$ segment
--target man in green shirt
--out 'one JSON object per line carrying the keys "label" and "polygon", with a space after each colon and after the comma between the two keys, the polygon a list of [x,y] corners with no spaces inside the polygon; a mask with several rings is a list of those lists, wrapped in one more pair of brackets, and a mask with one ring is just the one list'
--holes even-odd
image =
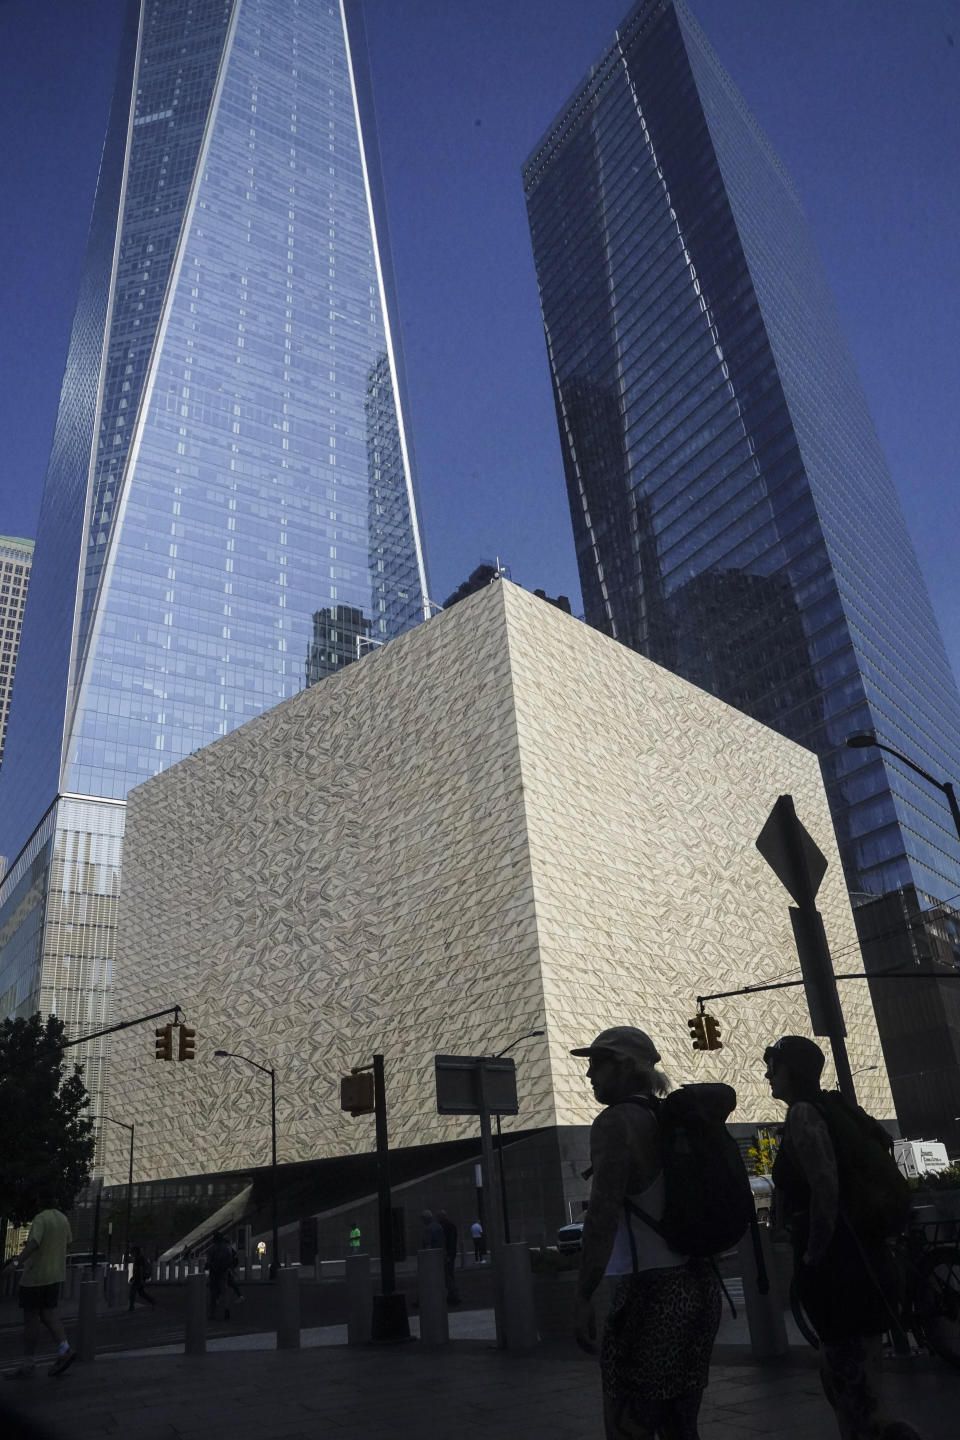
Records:
{"label": "man in green shirt", "polygon": [[57,1310],[61,1284],[65,1280],[67,1247],[72,1238],[69,1223],[58,1207],[57,1196],[45,1195],[38,1200],[40,1208],[32,1223],[20,1258],[23,1268],[19,1289],[19,1304],[24,1313],[24,1363],[6,1376],[12,1379],[30,1378],[35,1372],[34,1356],[42,1329],[46,1329],[57,1344],[57,1358],[47,1373],[52,1376],[62,1374],[76,1358],[76,1353],[70,1346]]}

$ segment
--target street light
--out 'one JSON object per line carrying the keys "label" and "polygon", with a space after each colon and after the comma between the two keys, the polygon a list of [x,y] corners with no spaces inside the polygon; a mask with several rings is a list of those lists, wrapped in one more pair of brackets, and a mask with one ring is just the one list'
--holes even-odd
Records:
{"label": "street light", "polygon": [[846,738],[845,745],[853,749],[876,748],[892,755],[945,795],[947,800],[958,836],[960,839],[960,809],[952,782],[947,781],[943,782],[939,781],[925,770],[896,749],[879,741],[873,732],[860,732]]}
{"label": "street light", "polygon": [[[498,1163],[504,1235],[504,1243],[509,1244],[510,1240],[507,1194],[503,1156],[501,1122],[500,1112],[496,1111]],[[543,1029],[534,1029],[519,1037],[492,1058],[496,1059],[501,1058],[516,1045],[529,1038],[541,1036],[545,1033]]]}
{"label": "street light", "polygon": [[874,1072],[880,1068],[875,1064],[866,1067],[862,1067],[852,1072],[851,1078],[862,1073]]}
{"label": "street light", "polygon": [[[130,1134],[127,1199],[126,1209],[124,1253],[124,1263],[126,1267],[130,1262],[130,1242],[131,1220],[133,1164],[135,1126],[101,1114],[100,1119],[108,1121],[129,1130]],[[96,1263],[96,1253],[93,1261]]]}
{"label": "street light", "polygon": [[271,1077],[271,1126],[272,1148],[271,1173],[272,1185],[272,1238],[273,1252],[269,1272],[271,1279],[275,1279],[279,1268],[279,1251],[277,1201],[277,1157],[276,1134],[275,1073],[273,1068],[264,1066],[249,1057],[217,1048],[213,1054],[219,1058],[238,1058]]}

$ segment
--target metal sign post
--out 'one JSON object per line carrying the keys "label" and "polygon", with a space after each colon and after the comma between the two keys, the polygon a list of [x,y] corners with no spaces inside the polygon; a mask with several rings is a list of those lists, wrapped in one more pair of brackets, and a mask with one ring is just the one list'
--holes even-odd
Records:
{"label": "metal sign post", "polygon": [[515,1066],[512,1059],[486,1057],[436,1055],[435,1060],[438,1113],[478,1115],[480,1122],[484,1196],[491,1198],[485,1209],[488,1246],[492,1260],[493,1269],[497,1346],[505,1347],[504,1261],[502,1215],[493,1199],[495,1167],[490,1120],[491,1113],[518,1114]]}
{"label": "metal sign post", "polygon": [[846,1029],[836,984],[836,979],[821,916],[814,901],[829,863],[797,816],[792,795],[780,795],[756,842],[757,848],[795,901],[796,908],[790,906],[790,916],[798,951],[813,1032],[817,1035],[830,1037],[839,1088],[846,1099],[855,1104],[856,1094],[845,1043]]}

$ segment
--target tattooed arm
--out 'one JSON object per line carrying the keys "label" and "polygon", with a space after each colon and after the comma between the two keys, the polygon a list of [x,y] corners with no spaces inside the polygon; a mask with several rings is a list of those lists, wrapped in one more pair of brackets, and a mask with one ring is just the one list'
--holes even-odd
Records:
{"label": "tattooed arm", "polygon": [[833,1144],[826,1122],[815,1106],[804,1100],[792,1104],[788,1113],[787,1129],[794,1154],[810,1189],[809,1214],[809,1233],[803,1263],[815,1266],[820,1263],[833,1236],[837,1221],[839,1198],[838,1172]]}

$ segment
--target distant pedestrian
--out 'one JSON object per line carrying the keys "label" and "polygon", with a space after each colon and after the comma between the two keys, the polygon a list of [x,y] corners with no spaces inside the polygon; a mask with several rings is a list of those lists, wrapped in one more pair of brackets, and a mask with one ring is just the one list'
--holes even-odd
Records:
{"label": "distant pedestrian", "polygon": [[354,1221],[349,1232],[348,1239],[348,1247],[350,1255],[356,1255],[360,1253],[361,1247],[361,1232],[359,1227],[355,1221]]}
{"label": "distant pedestrian", "polygon": [[[886,1423],[881,1412],[879,1382],[882,1334],[891,1326],[891,1312],[884,1295],[884,1245],[881,1237],[860,1232],[845,1212],[844,1157],[828,1118],[839,1106],[845,1111],[844,1130],[854,1124],[853,1144],[888,1145],[884,1129],[859,1107],[847,1106],[838,1095],[821,1092],[820,1081],[826,1057],[815,1041],[803,1036],[785,1036],[763,1052],[772,1097],[787,1105],[787,1116],[772,1175],[793,1244],[796,1293],[818,1335],[821,1382],[844,1440],[919,1440],[918,1432],[903,1422]],[[841,1116],[832,1120],[839,1137]]]}
{"label": "distant pedestrian", "polygon": [[458,1234],[457,1227],[444,1210],[438,1210],[437,1219],[442,1231],[445,1262],[445,1274],[448,1304],[458,1304],[460,1299],[456,1284],[455,1269],[458,1250]]}
{"label": "distant pedestrian", "polygon": [[589,1058],[587,1073],[597,1100],[605,1106],[591,1126],[592,1188],[584,1220],[576,1306],[575,1336],[581,1348],[594,1354],[598,1347],[593,1295],[606,1273],[618,1281],[599,1347],[606,1440],[651,1440],[655,1434],[675,1440],[697,1440],[697,1421],[721,1309],[719,1284],[708,1260],[694,1259],[672,1250],[654,1227],[664,1216],[665,1190],[659,1135],[659,1098],[670,1088],[666,1076],[656,1068],[661,1057],[649,1035],[635,1027],[621,1026],[603,1031],[590,1046],[571,1053]]}
{"label": "distant pedestrian", "polygon": [[230,1266],[226,1275],[226,1286],[234,1295],[238,1303],[244,1303],[245,1299],[238,1285],[236,1278],[236,1273],[239,1263],[239,1256],[236,1247],[230,1242]]}
{"label": "distant pedestrian", "polygon": [[478,1219],[471,1224],[470,1231],[473,1242],[475,1263],[481,1264],[485,1263],[486,1251],[486,1241],[482,1224]]}
{"label": "distant pedestrian", "polygon": [[223,1302],[224,1308],[224,1319],[230,1319],[229,1301],[226,1296],[227,1277],[231,1267],[232,1248],[224,1235],[219,1231],[214,1234],[213,1241],[207,1256],[206,1267],[208,1274],[209,1306],[210,1319],[215,1319],[218,1306]]}
{"label": "distant pedestrian", "polygon": [[145,1291],[145,1283],[151,1278],[151,1264],[139,1246],[133,1246],[131,1254],[132,1264],[129,1285],[129,1311],[134,1312],[136,1298],[140,1298],[146,1301],[151,1307],[155,1307],[156,1303],[155,1299]]}
{"label": "distant pedestrian", "polygon": [[19,1258],[23,1265],[19,1288],[19,1305],[24,1315],[24,1362],[5,1376],[9,1379],[30,1379],[35,1373],[35,1354],[41,1330],[45,1328],[57,1345],[57,1357],[47,1373],[51,1376],[61,1375],[76,1358],[76,1352],[70,1347],[58,1310],[60,1288],[66,1277],[66,1251],[72,1237],[68,1220],[59,1208],[57,1196],[44,1193],[38,1200],[39,1209],[31,1224],[26,1242]]}
{"label": "distant pedestrian", "polygon": [[444,1233],[442,1227],[431,1210],[426,1209],[421,1212],[422,1231],[421,1238],[421,1249],[444,1249]]}

